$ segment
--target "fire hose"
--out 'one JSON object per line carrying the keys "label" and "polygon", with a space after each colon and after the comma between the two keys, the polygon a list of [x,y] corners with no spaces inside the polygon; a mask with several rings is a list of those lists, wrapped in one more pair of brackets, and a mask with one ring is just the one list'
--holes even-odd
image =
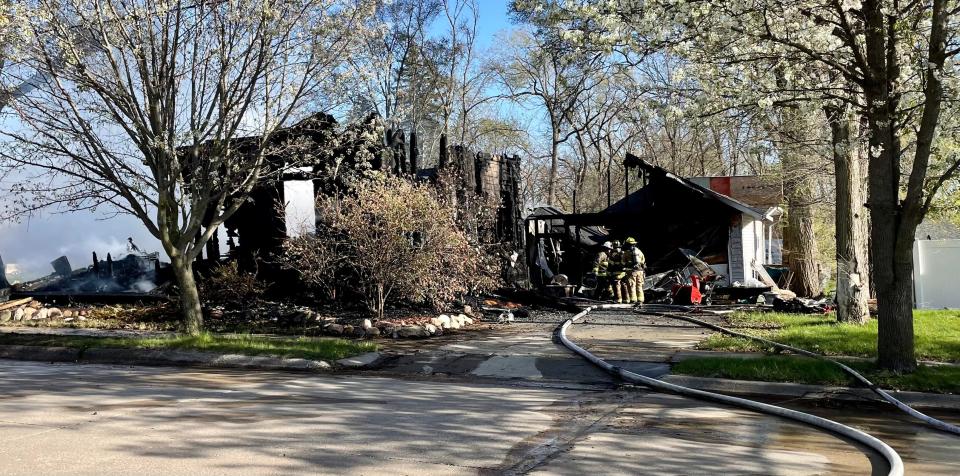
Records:
{"label": "fire hose", "polygon": [[882,441],[866,433],[840,423],[810,414],[773,405],[736,397],[684,387],[634,373],[611,364],[593,355],[570,340],[566,334],[568,328],[595,309],[625,309],[633,306],[615,305],[594,305],[586,308],[563,323],[558,332],[559,339],[564,346],[594,364],[612,374],[628,382],[641,384],[658,390],[699,399],[727,404],[767,414],[785,418],[820,428],[862,444],[876,451],[886,459],[889,465],[889,476],[903,476],[904,470],[901,458],[892,448]]}
{"label": "fire hose", "polygon": [[[888,392],[882,389],[849,366],[820,354],[755,336],[738,332],[698,319],[689,316],[647,311],[639,311],[637,312],[647,315],[679,319],[729,335],[756,341],[772,347],[830,363],[836,365],[886,401],[912,417],[921,421],[936,429],[956,435],[960,435],[960,427],[929,416],[907,405],[894,397]],[[684,310],[691,310],[680,307]]]}

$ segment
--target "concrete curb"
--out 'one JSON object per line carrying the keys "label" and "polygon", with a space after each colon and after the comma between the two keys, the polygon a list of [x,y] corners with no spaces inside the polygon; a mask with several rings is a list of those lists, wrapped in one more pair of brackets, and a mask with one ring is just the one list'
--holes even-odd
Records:
{"label": "concrete curb", "polygon": [[[680,375],[668,375],[660,380],[682,386],[728,394],[758,397],[783,398],[796,398],[858,402],[866,401],[884,403],[875,393],[868,389],[778,382],[768,382],[699,377]],[[897,399],[913,407],[956,411],[960,410],[960,395],[950,394],[939,394],[904,391],[888,391]]]}
{"label": "concrete curb", "polygon": [[235,354],[224,354],[184,350],[169,350],[110,348],[92,348],[84,350],[75,348],[9,345],[0,345],[0,358],[4,359],[49,362],[66,362],[123,365],[158,366],[191,367],[260,370],[276,370],[306,372],[323,372],[332,370],[333,366],[329,362],[296,358],[284,358],[265,356],[254,356]]}
{"label": "concrete curb", "polygon": [[339,367],[355,369],[364,369],[372,367],[381,360],[382,356],[381,352],[370,352],[338,360],[334,363]]}

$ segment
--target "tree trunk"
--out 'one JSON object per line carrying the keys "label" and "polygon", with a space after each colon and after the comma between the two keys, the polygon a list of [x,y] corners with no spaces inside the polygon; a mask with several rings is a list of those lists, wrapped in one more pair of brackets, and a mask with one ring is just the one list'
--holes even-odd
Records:
{"label": "tree trunk", "polygon": [[183,324],[184,332],[191,335],[197,335],[201,332],[203,325],[203,318],[199,293],[192,267],[193,263],[189,260],[181,257],[171,258],[174,275],[180,290],[180,297],[183,320]]}
{"label": "tree trunk", "polygon": [[836,188],[836,208],[835,213],[837,264],[837,319],[841,322],[863,324],[869,319],[868,300],[869,267],[861,259],[866,253],[867,242],[862,225],[865,215],[864,200],[860,193],[862,181],[858,157],[851,141],[851,122],[846,109],[839,107],[826,107],[825,111],[831,127]]}
{"label": "tree trunk", "polygon": [[816,260],[818,253],[814,230],[814,205],[815,187],[813,173],[809,159],[802,150],[807,125],[801,116],[802,112],[794,108],[783,108],[781,130],[784,138],[781,146],[784,190],[787,208],[787,225],[784,231],[784,262],[794,274],[789,289],[803,297],[813,297],[821,294],[820,275]]}
{"label": "tree trunk", "polygon": [[887,23],[887,14],[882,11],[881,2],[871,2],[864,5],[866,52],[870,75],[864,82],[864,93],[869,131],[869,205],[871,213],[871,261],[876,286],[878,310],[878,365],[882,368],[900,373],[913,371],[916,367],[912,310],[912,247],[906,257],[902,251],[903,231],[900,199],[901,179],[901,150],[896,121],[899,100],[893,83],[899,72],[894,31]]}
{"label": "tree trunk", "polygon": [[548,181],[547,198],[547,205],[553,205],[556,197],[556,185],[558,174],[558,164],[559,142],[557,129],[555,126],[552,135],[552,141],[550,161],[550,168]]}

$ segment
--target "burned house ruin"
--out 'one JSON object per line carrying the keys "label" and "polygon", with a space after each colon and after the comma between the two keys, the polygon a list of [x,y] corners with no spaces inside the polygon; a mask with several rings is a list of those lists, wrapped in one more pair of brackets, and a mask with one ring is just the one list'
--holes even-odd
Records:
{"label": "burned house ruin", "polygon": [[565,214],[554,208],[540,208],[526,218],[525,225],[528,263],[531,281],[536,286],[545,286],[558,274],[566,275],[570,283],[580,283],[592,266],[592,259],[604,241],[634,237],[647,259],[648,275],[685,267],[690,261],[684,249],[706,262],[716,273],[725,277],[726,284],[759,284],[756,268],[767,263],[772,253],[770,238],[782,212],[778,207],[757,208],[673,174],[630,154],[627,163],[629,169],[635,169],[642,186],[601,212]]}
{"label": "burned house ruin", "polygon": [[[312,198],[349,189],[364,173],[379,172],[434,183],[443,175],[454,180],[458,203],[465,207],[479,201],[495,211],[494,222],[468,230],[479,245],[500,245],[522,251],[523,223],[521,213],[519,157],[475,152],[459,146],[445,147],[446,138],[441,136],[441,155],[430,162],[436,165],[426,168],[420,154],[415,133],[406,134],[401,130],[384,129],[376,115],[337,131],[335,119],[325,114],[317,114],[279,132],[274,140],[278,142],[296,142],[308,159],[295,170],[286,172],[279,178],[265,181],[253,190],[247,203],[224,223],[228,249],[223,254],[216,237],[207,244],[205,261],[214,262],[223,258],[236,259],[248,270],[257,269],[263,258],[278,252],[286,238],[296,233],[294,224],[288,222],[286,213],[291,199],[285,191],[291,183],[305,184],[313,191]],[[282,157],[271,157],[272,163],[283,164]]]}

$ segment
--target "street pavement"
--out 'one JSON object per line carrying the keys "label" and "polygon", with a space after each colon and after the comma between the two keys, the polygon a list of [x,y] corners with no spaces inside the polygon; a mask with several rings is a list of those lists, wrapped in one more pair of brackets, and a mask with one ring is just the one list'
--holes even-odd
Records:
{"label": "street pavement", "polygon": [[[550,335],[557,322],[544,321],[497,327],[482,332],[418,341],[387,342],[383,350],[392,355],[378,370],[321,374],[42,363],[0,360],[0,474],[343,474],[347,475],[546,474],[755,474],[760,475],[885,474],[885,463],[870,451],[813,428],[733,408],[618,385],[556,344]],[[662,374],[674,354],[690,348],[699,330],[660,321],[638,321],[629,314],[599,314],[572,328],[571,337],[599,354],[656,375]],[[903,456],[909,474],[960,475],[960,439],[934,432],[889,409],[803,407],[806,403],[789,400],[779,403],[841,421],[877,435]],[[956,421],[956,415],[935,415]]]}
{"label": "street pavement", "polygon": [[[870,466],[865,453],[829,435],[771,418],[645,391],[610,391],[546,385],[515,385],[454,381],[409,380],[378,377],[175,369],[0,361],[0,441],[0,474],[432,474],[519,474],[534,471],[545,474],[703,474],[710,472],[745,474],[865,474]],[[803,434],[803,446],[789,440]]]}

